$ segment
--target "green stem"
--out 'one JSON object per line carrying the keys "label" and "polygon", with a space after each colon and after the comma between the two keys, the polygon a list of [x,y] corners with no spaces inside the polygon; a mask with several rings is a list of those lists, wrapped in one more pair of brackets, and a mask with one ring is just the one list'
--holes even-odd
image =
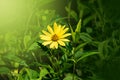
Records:
{"label": "green stem", "polygon": [[74,46],[72,52],[74,61],[73,64],[73,80],[74,80],[74,76],[75,70],[75,65],[76,63],[74,55],[75,57],[75,49]]}
{"label": "green stem", "polygon": [[55,62],[53,61],[54,57],[54,54],[53,56],[51,49],[50,52],[50,56],[48,56],[49,59],[51,63],[53,68],[56,69]]}
{"label": "green stem", "polygon": [[74,76],[75,70],[75,62],[73,65],[73,80],[74,80]]}

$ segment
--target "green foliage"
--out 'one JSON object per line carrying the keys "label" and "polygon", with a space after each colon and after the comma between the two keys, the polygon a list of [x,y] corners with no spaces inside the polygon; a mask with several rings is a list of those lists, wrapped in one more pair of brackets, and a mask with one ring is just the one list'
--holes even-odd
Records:
{"label": "green foliage", "polygon": [[40,80],[42,80],[43,77],[49,73],[47,69],[43,68],[42,70],[41,68],[40,75]]}
{"label": "green foliage", "polygon": [[11,70],[6,67],[1,67],[0,70],[0,74],[5,74],[11,72],[9,71]]}
{"label": "green foliage", "polygon": [[[119,75],[120,71],[120,53],[119,55],[120,49],[120,36],[119,19],[116,18],[120,16],[118,15],[119,11],[118,10],[114,10],[114,8],[118,7],[118,6],[114,4],[113,5],[111,0],[110,1],[110,5],[107,1],[99,0],[68,0],[67,5],[64,6],[66,11],[67,16],[63,17],[59,14],[56,13],[56,10],[44,9],[40,9],[41,6],[45,6],[49,3],[55,2],[52,0],[45,1],[39,0],[35,2],[34,3],[34,7],[35,9],[28,20],[26,24],[26,28],[22,32],[18,31],[8,32],[4,34],[0,34],[0,79],[4,80],[8,79],[9,80],[118,80],[120,79]],[[70,42],[66,43],[66,46],[63,47],[59,46],[59,48],[54,50],[49,48],[48,46],[44,46],[42,45],[43,41],[39,39],[39,35],[40,35],[42,30],[47,28],[47,25],[51,25],[55,22],[60,23],[65,25],[69,27],[69,32],[71,33]],[[111,10],[118,11],[118,13],[115,13],[111,12]],[[107,9],[106,6],[110,6]],[[114,2],[117,3],[117,1]]]}
{"label": "green foliage", "polygon": [[[76,76],[75,77],[74,74],[72,74],[68,73],[67,75],[66,73],[66,77],[62,80],[82,80],[82,79]],[[73,75],[74,77],[73,79]]]}

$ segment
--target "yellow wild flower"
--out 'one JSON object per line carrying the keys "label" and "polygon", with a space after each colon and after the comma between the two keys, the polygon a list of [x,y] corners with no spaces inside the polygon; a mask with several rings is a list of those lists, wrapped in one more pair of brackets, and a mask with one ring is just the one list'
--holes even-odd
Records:
{"label": "yellow wild flower", "polygon": [[54,23],[53,28],[52,30],[51,26],[47,25],[49,26],[47,26],[48,32],[44,30],[42,30],[43,34],[41,36],[40,34],[40,39],[44,40],[44,42],[42,44],[45,46],[50,45],[50,48],[55,49],[56,48],[57,50],[58,46],[58,45],[65,46],[65,42],[68,42],[70,40],[66,39],[66,37],[72,35],[69,33],[65,33],[67,32],[69,28],[65,28],[65,26],[58,25],[57,23]]}

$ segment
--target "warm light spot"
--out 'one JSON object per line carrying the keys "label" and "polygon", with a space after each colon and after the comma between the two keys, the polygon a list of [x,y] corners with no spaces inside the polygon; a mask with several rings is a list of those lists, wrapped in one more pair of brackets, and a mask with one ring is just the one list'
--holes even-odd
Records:
{"label": "warm light spot", "polygon": [[28,5],[25,4],[30,4],[28,1],[24,0],[0,0],[0,32],[5,30],[5,31],[9,30],[8,31],[16,29],[24,29],[20,27],[26,27],[23,25],[27,24],[25,23],[29,15],[31,10],[29,8],[28,10]]}

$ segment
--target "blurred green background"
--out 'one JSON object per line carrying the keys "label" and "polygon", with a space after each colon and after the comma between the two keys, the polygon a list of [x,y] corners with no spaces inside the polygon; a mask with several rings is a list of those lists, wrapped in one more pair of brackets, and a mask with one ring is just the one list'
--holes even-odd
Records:
{"label": "blurred green background", "polygon": [[67,0],[51,0],[47,1],[41,0],[0,0],[0,33],[4,33],[10,31],[16,30],[19,31],[25,29],[26,26],[30,18],[34,12],[38,9],[40,10],[45,9],[52,9],[57,10],[59,14],[64,15],[65,15],[65,5],[67,4]]}
{"label": "blurred green background", "polygon": [[25,27],[25,22],[26,24],[27,19],[31,12],[30,6],[32,6],[32,3],[31,5],[29,1],[29,4],[27,0],[0,0],[0,32],[4,32],[9,31],[17,30],[21,29]]}

